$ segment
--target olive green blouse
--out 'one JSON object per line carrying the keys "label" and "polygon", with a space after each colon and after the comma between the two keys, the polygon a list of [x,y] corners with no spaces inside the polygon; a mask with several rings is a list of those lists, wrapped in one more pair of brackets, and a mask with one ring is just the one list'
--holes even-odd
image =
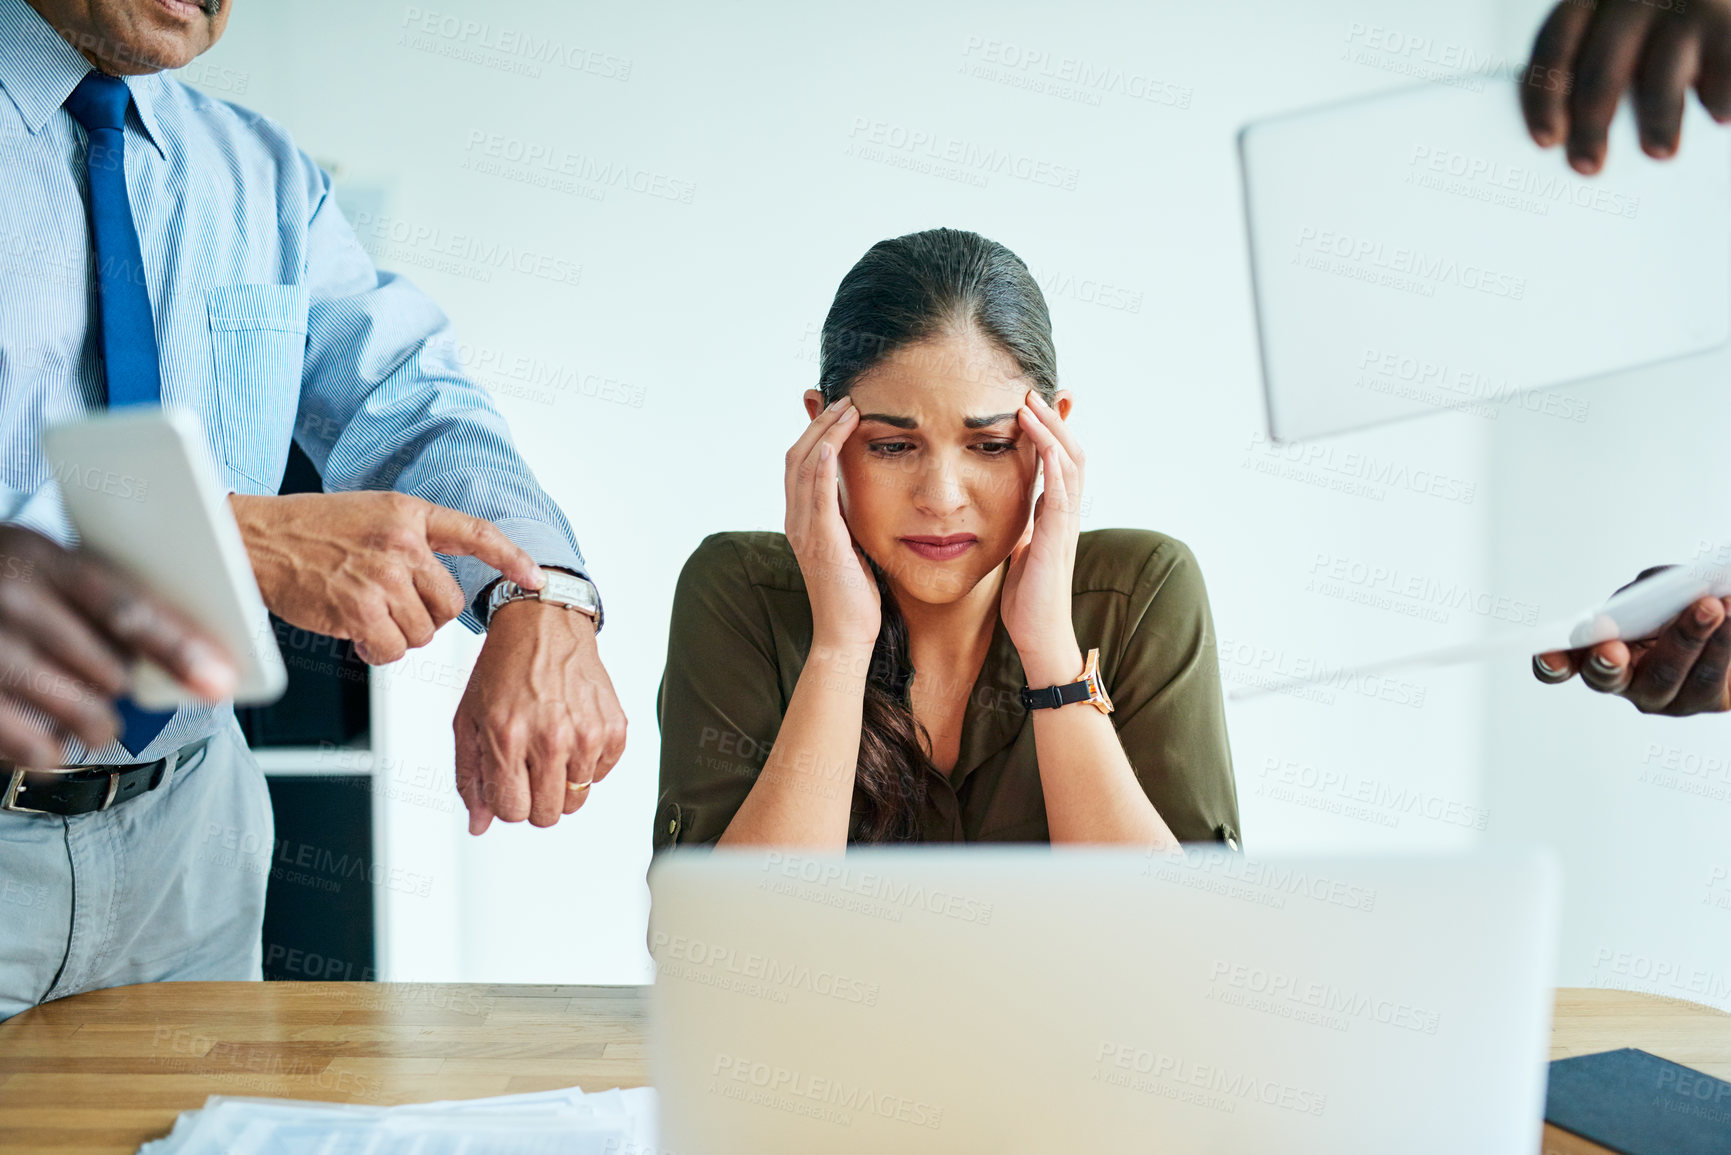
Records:
{"label": "olive green blouse", "polygon": [[[727,532],[708,536],[690,556],[676,584],[666,667],[658,689],[661,786],[652,845],[714,844],[741,806],[770,752],[811,645],[813,628],[802,572],[783,533]],[[1150,530],[1104,529],[1080,533],[1072,586],[1072,616],[1080,649],[1097,648],[1116,730],[1139,782],[1169,827],[1181,841],[1239,841],[1239,818],[1209,606],[1199,566],[1184,543]],[[958,760],[948,775],[931,767],[920,840],[1044,842],[1049,834],[1036,756],[1034,727],[1019,699],[1025,679],[1020,658],[1000,619],[965,710]]]}

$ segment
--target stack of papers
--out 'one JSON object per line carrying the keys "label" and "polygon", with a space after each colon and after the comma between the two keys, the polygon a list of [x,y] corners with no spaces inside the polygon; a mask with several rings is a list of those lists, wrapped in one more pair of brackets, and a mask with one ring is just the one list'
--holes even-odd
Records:
{"label": "stack of papers", "polygon": [[507,1152],[522,1155],[655,1155],[655,1092],[648,1087],[587,1095],[575,1088],[551,1092],[387,1107],[291,1100],[212,1096],[201,1110],[181,1113],[169,1137],[143,1145],[138,1155],[490,1155]]}

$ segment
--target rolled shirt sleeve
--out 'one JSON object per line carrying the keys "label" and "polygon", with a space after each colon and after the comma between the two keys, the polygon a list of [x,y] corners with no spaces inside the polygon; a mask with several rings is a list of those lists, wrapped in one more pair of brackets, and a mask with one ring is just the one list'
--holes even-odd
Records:
{"label": "rolled shirt sleeve", "polygon": [[[514,446],[505,421],[486,392],[464,375],[450,322],[433,301],[404,278],[377,270],[337,205],[328,175],[303,156],[310,181],[318,182],[307,241],[309,299],[306,354],[294,438],[319,470],[329,491],[396,490],[488,520],[540,564],[565,568],[593,581],[565,516],[539,486]],[[500,574],[496,569],[472,557],[442,557],[463,592],[467,608],[459,620],[476,633],[482,628],[475,606],[477,595]]]}

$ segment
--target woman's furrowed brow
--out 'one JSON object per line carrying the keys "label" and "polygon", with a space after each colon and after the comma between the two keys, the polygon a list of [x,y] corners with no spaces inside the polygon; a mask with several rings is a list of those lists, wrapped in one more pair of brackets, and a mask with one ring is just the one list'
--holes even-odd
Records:
{"label": "woman's furrowed brow", "polygon": [[[860,422],[878,422],[902,429],[911,430],[918,428],[918,422],[912,417],[880,413],[867,413],[860,416]],[[983,416],[963,418],[964,427],[970,429],[978,429],[990,427],[1016,418],[1016,412],[1011,412]]]}
{"label": "woman's furrowed brow", "polygon": [[917,422],[911,417],[879,413],[861,414],[860,420],[862,423],[872,421],[879,422],[903,429],[911,430],[917,428]]}

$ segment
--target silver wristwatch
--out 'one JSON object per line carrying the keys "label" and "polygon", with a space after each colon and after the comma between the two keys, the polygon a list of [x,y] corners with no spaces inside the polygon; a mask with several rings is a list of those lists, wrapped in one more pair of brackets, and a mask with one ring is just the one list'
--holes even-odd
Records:
{"label": "silver wristwatch", "polygon": [[542,572],[546,582],[540,590],[529,590],[508,579],[502,578],[496,582],[487,601],[484,624],[488,623],[499,607],[512,601],[533,600],[559,605],[587,614],[594,620],[597,634],[602,626],[601,606],[597,589],[588,579],[559,570],[543,567]]}

